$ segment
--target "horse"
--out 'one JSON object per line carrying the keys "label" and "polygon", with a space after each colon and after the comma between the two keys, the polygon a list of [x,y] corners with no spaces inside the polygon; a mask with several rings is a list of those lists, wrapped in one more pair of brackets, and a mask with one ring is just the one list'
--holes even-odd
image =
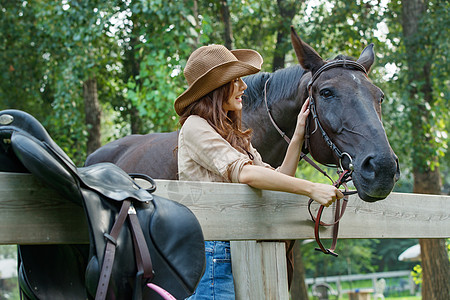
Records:
{"label": "horse", "polygon": [[[272,73],[263,72],[243,78],[247,86],[244,96],[242,114],[243,126],[252,129],[252,144],[262,156],[263,160],[273,166],[281,165],[287,148],[286,137],[293,134],[296,124],[297,116],[304,102],[309,96],[311,113],[307,122],[304,152],[308,152],[319,163],[352,170],[352,179],[360,198],[365,201],[372,202],[384,199],[389,195],[400,175],[398,159],[390,145],[381,121],[381,105],[384,95],[381,89],[372,83],[367,75],[374,61],[375,55],[372,44],[365,48],[356,62],[340,54],[332,61],[324,61],[315,50],[301,39],[292,27],[291,41],[300,65],[278,70]],[[177,180],[177,158],[176,154],[178,131],[166,133],[152,133],[144,135],[131,135],[112,142],[101,147],[86,158],[85,166],[101,162],[111,162],[130,173],[142,173],[155,178],[162,179]]]}

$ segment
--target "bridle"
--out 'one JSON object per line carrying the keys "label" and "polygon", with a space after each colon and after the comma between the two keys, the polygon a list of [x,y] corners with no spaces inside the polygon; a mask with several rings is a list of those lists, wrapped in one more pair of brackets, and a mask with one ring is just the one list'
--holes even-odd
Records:
{"label": "bridle", "polygon": [[[308,210],[312,220],[315,222],[315,240],[319,246],[316,250],[335,256],[339,256],[335,251],[337,240],[339,223],[346,209],[349,195],[357,193],[357,191],[349,191],[347,187],[347,182],[351,181],[351,177],[353,170],[353,164],[352,157],[346,152],[342,152],[333,142],[323,128],[319,120],[316,108],[316,102],[312,93],[312,86],[319,76],[324,72],[330,69],[340,67],[354,69],[363,72],[367,77],[367,72],[364,66],[357,62],[348,60],[337,60],[326,63],[315,72],[312,77],[307,86],[308,92],[310,116],[315,123],[315,129],[310,135],[309,130],[309,121],[306,122],[305,147],[306,149],[310,148],[309,137],[319,130],[323,139],[337,158],[339,163],[333,167],[338,168],[339,179],[335,181],[313,161],[307,157],[305,153],[301,152],[300,160],[303,159],[329,179],[336,188],[343,186],[344,190],[343,192],[344,196],[342,206],[340,204],[340,199],[336,199],[336,204],[334,222],[328,224],[321,221],[321,217],[325,206],[321,205],[319,209],[316,217],[314,217],[311,211],[311,204],[315,201],[309,198]],[[326,249],[320,241],[319,230],[319,225],[326,226],[333,226],[333,239],[331,247]],[[264,89],[264,97],[267,113],[274,127],[289,145],[290,139],[279,127],[274,120],[267,102],[267,85],[270,79],[265,82]],[[348,168],[344,168],[342,161],[345,156],[349,159]],[[292,243],[289,248],[294,247]]]}
{"label": "bridle", "polygon": [[[339,165],[343,171],[342,160],[346,155],[350,159],[349,168],[353,172],[353,167],[352,160],[351,156],[346,152],[342,152],[330,139],[320,123],[317,112],[315,100],[312,93],[312,85],[322,73],[330,69],[338,67],[348,68],[352,68],[362,72],[367,76],[367,72],[364,66],[357,62],[348,60],[335,60],[337,61],[332,61],[325,64],[315,72],[307,86],[308,91],[309,105],[310,112],[312,117],[315,122],[316,128],[311,135],[315,133],[317,129],[319,129],[324,140],[339,160]],[[309,122],[307,122],[307,128],[306,132],[309,132]],[[308,145],[310,136],[308,135],[306,139]]]}

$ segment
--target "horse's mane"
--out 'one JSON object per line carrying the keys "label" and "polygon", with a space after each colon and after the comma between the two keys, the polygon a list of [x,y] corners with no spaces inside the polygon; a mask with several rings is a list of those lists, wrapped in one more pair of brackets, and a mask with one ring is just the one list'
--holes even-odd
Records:
{"label": "horse's mane", "polygon": [[270,80],[267,84],[267,100],[270,107],[272,102],[298,97],[300,80],[306,71],[298,65],[295,65],[287,68],[278,70],[273,73],[261,72],[257,74],[245,77],[244,80],[247,85],[247,89],[245,92],[243,104],[245,109],[250,110],[254,110],[264,105],[264,86],[267,80]]}
{"label": "horse's mane", "polygon": [[[299,91],[300,80],[306,72],[300,65],[295,65],[290,67],[278,70],[273,73],[263,72],[248,76],[243,79],[248,86],[245,92],[243,104],[245,110],[254,110],[264,105],[264,86],[267,80],[270,80],[267,84],[267,99],[269,107],[274,102],[298,97]],[[331,60],[356,60],[352,57],[340,54]]]}
{"label": "horse's mane", "polygon": [[354,61],[357,60],[353,57],[340,54],[336,56],[333,60],[350,60]]}

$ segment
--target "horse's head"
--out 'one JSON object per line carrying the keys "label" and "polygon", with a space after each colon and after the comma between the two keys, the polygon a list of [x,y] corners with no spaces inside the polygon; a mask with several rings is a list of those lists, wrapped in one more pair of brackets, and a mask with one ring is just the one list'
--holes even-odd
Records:
{"label": "horse's head", "polygon": [[[328,62],[324,61],[313,48],[302,41],[292,28],[291,37],[293,46],[301,66],[310,72],[301,82],[302,89],[310,92],[303,96],[305,100],[308,95],[313,98],[318,121],[314,120],[312,112],[308,124],[309,145],[314,145],[308,149],[315,160],[323,164],[331,164],[354,170],[352,176],[353,182],[358,191],[359,197],[365,201],[371,202],[383,199],[391,192],[400,174],[398,160],[389,143],[381,119],[381,103],[384,96],[382,91],[370,81],[367,75],[374,61],[373,44],[363,50],[356,64],[340,62],[324,67]],[[332,145],[326,141],[321,131],[320,126],[338,150],[332,150]]]}

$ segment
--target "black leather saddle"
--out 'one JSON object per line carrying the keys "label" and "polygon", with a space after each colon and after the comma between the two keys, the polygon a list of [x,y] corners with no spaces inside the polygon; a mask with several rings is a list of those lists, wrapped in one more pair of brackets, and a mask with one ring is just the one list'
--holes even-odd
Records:
{"label": "black leather saddle", "polygon": [[[0,112],[0,172],[29,172],[72,202],[83,206],[89,227],[90,245],[35,245],[19,246],[19,283],[22,294],[27,299],[150,299],[161,299],[160,295],[145,285],[149,283],[155,284],[169,292],[177,299],[184,299],[193,293],[204,271],[205,265],[204,240],[200,225],[191,211],[179,203],[151,194],[156,188],[152,179],[146,176],[128,174],[118,167],[109,163],[101,163],[87,167],[77,168],[71,160],[51,138],[41,124],[32,116],[24,112],[16,110],[5,110]],[[151,188],[141,188],[136,181],[135,176],[150,183]]]}

